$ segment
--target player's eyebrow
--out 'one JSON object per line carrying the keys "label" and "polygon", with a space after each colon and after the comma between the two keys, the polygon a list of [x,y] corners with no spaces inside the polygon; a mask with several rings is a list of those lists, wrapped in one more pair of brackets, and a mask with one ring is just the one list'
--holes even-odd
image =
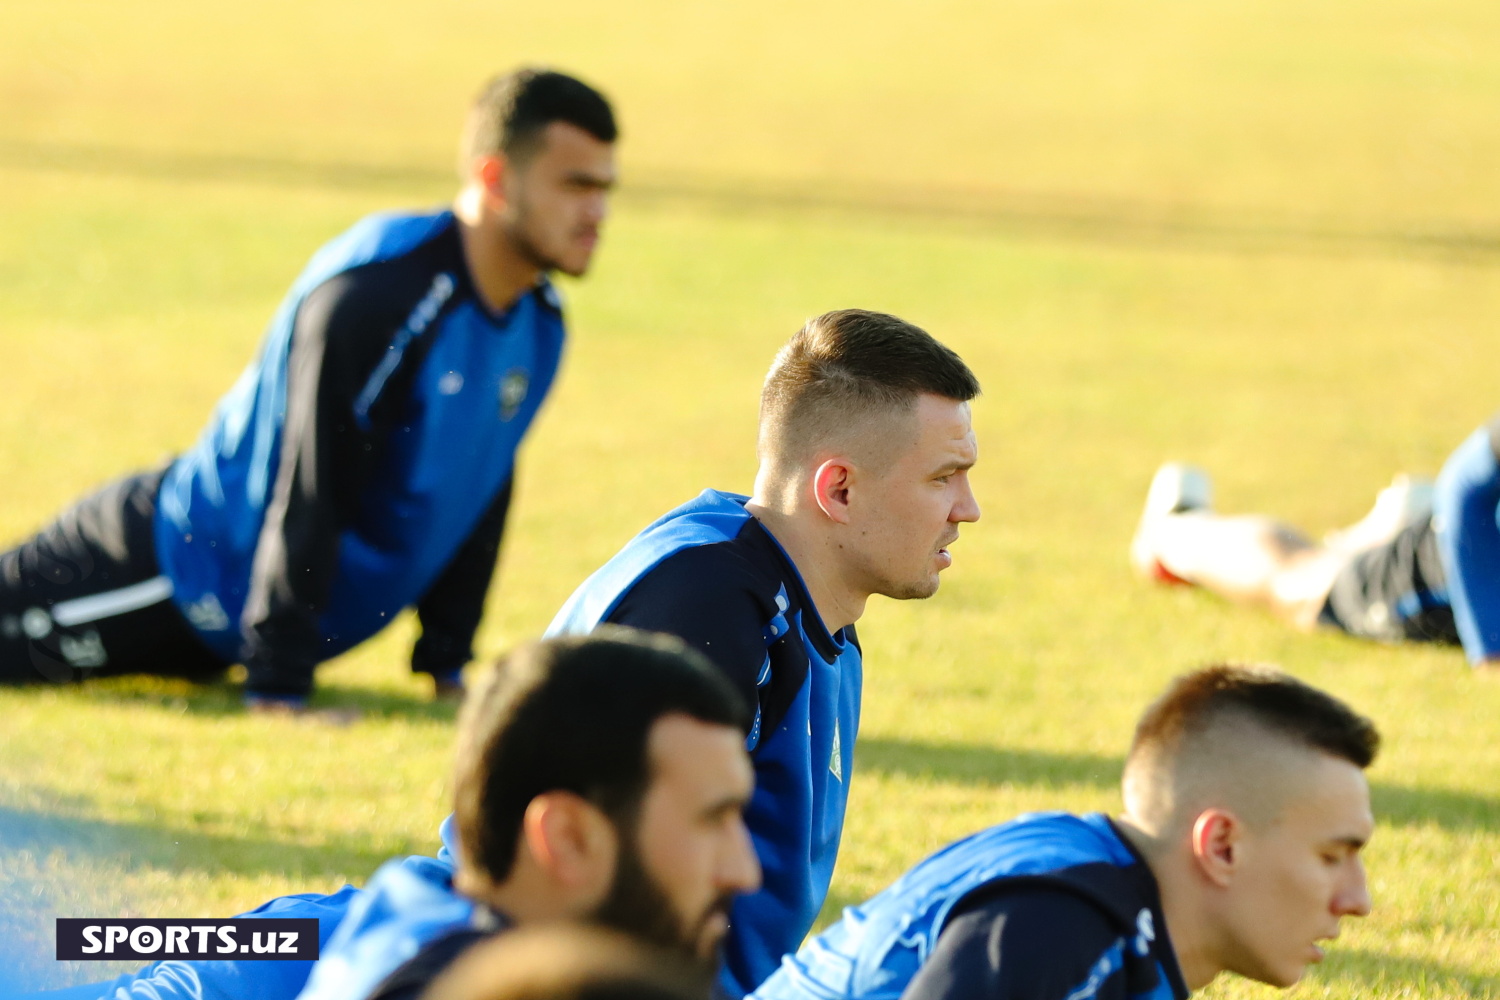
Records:
{"label": "player's eyebrow", "polygon": [[748,805],[750,798],[749,794],[740,794],[736,793],[714,801],[702,810],[702,814],[705,818],[716,819],[730,812],[743,812]]}
{"label": "player's eyebrow", "polygon": [[1332,842],[1337,845],[1347,847],[1356,852],[1360,851],[1368,842],[1368,838],[1352,835],[1334,838]]}
{"label": "player's eyebrow", "polygon": [[977,462],[973,460],[960,462],[950,462],[940,466],[935,469],[932,474],[937,475],[950,474],[971,469]]}
{"label": "player's eyebrow", "polygon": [[615,187],[616,181],[615,177],[590,173],[586,171],[572,171],[565,175],[566,183],[576,186],[598,189],[609,190]]}

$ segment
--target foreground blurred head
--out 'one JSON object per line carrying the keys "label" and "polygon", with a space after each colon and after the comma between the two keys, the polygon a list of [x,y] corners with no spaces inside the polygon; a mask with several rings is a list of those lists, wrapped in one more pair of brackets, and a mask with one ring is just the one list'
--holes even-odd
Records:
{"label": "foreground blurred head", "polygon": [[687,963],[674,953],[662,951],[616,932],[574,924],[556,923],[544,926],[520,929],[474,946],[424,992],[422,1000],[708,1000],[711,980],[697,965]]}
{"label": "foreground blurred head", "polygon": [[1336,699],[1289,676],[1264,668],[1217,666],[1179,678],[1140,720],[1124,772],[1125,826],[1134,831],[1161,885],[1164,910],[1188,987],[1196,989],[1224,970],[1282,987],[1293,983],[1323,954],[1317,942],[1337,936],[1341,917],[1367,915],[1371,904],[1360,854],[1374,827],[1364,772],[1376,755],[1380,739],[1373,724]]}
{"label": "foreground blurred head", "polygon": [[486,84],[471,107],[460,144],[459,173],[464,189],[460,196],[482,212],[516,253],[537,269],[579,276],[587,270],[606,214],[608,194],[615,181],[614,146],[619,134],[611,106],[600,92],[572,76],[543,69],[527,68],[497,77]]}
{"label": "foreground blurred head", "polygon": [[674,639],[615,629],[589,637],[553,639],[523,647],[506,658],[471,694],[461,715],[455,785],[455,814],[461,847],[456,886],[522,924],[563,919],[590,919],[710,963],[728,926],[728,909],[734,895],[759,887],[759,869],[741,814],[752,793],[753,774],[743,743],[750,719],[738,694],[709,662]]}
{"label": "foreground blurred head", "polygon": [[952,562],[947,548],[958,536],[957,524],[976,520],[980,512],[968,482],[968,471],[978,457],[968,404],[980,391],[978,380],[958,355],[912,324],[883,313],[846,309],[812,318],[779,352],[766,378],[761,399],[758,451],[760,463],[753,504],[784,522],[797,522],[817,540],[816,557],[862,607],[864,598],[876,593],[899,599],[925,598],[937,591],[939,573]]}

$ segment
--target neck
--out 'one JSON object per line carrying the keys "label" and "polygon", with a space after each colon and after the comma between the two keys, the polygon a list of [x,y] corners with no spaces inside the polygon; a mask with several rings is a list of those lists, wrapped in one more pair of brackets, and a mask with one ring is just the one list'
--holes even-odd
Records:
{"label": "neck", "polygon": [[1202,895],[1194,880],[1192,867],[1183,853],[1187,850],[1186,837],[1176,838],[1152,832],[1128,815],[1115,818],[1115,824],[1145,860],[1156,881],[1167,932],[1185,984],[1191,992],[1208,985],[1223,968],[1215,957],[1211,916],[1202,904]]}
{"label": "neck", "polygon": [[504,883],[476,896],[481,901],[517,925],[535,924],[549,921],[578,919],[582,914],[581,908],[571,905],[557,891],[555,886],[542,884],[538,873],[517,871]]}
{"label": "neck", "polygon": [[486,206],[483,189],[470,185],[459,192],[453,207],[457,221],[466,267],[481,301],[493,314],[505,311],[528,289],[535,285],[541,274],[541,269],[520,252],[498,216]]}
{"label": "neck", "polygon": [[797,568],[820,619],[830,635],[857,621],[863,613],[868,595],[847,587],[839,570],[837,548],[825,532],[820,531],[812,512],[797,509],[795,505],[783,505],[769,502],[758,486],[756,494],[745,506],[783,547]]}

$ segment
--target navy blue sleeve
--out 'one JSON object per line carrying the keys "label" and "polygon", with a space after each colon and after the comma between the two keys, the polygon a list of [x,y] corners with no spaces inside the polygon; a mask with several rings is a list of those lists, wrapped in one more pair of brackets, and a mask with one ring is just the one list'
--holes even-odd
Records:
{"label": "navy blue sleeve", "polygon": [[412,651],[412,670],[442,677],[455,675],[473,656],[472,641],[482,616],[485,600],[495,568],[511,498],[514,478],[513,472],[479,523],[439,577],[416,605],[422,632]]}
{"label": "navy blue sleeve", "polygon": [[314,668],[321,659],[318,620],[327,603],[337,565],[340,531],[358,515],[363,493],[399,419],[426,342],[406,354],[363,426],[354,417],[355,402],[387,351],[392,338],[430,282],[430,270],[416,257],[361,267],[337,275],[307,295],[295,320],[286,379],[286,404],[279,463],[257,546],[242,621],[248,694],[304,698],[312,689]]}
{"label": "navy blue sleeve", "polygon": [[1073,996],[1086,996],[1093,1000],[1125,1000],[1128,996],[1120,933],[1100,909],[1074,894],[1062,889],[1019,889],[981,900],[948,920],[935,948],[904,993],[902,1000],[1061,1000]]}
{"label": "navy blue sleeve", "polygon": [[1500,438],[1500,419],[1472,434],[1448,459],[1437,481],[1434,499],[1434,522],[1455,622],[1466,656],[1473,663],[1500,657],[1500,520],[1500,465],[1495,447]]}
{"label": "navy blue sleeve", "polygon": [[632,587],[606,619],[611,623],[678,636],[691,646],[702,652],[724,672],[751,708],[757,703],[757,682],[767,659],[767,643],[762,631],[773,614],[774,589],[767,595],[768,584],[727,542],[684,549],[662,561]]}

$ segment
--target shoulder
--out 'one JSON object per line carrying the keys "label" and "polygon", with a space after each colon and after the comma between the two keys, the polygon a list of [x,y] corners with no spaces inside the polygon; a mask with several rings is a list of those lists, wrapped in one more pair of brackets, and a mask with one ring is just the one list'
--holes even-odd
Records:
{"label": "shoulder", "polygon": [[[1121,930],[1114,919],[1091,901],[1061,886],[1032,886],[981,896],[967,903],[945,924],[934,950],[904,996],[909,1000],[944,1000],[959,997],[1062,999],[1074,995],[1105,967],[1121,968],[1123,956],[1111,963],[1110,955],[1122,948]],[[1110,995],[1110,991],[1095,989],[1089,995]],[[1095,986],[1105,986],[1106,974]]]}
{"label": "shoulder", "polygon": [[331,257],[327,268],[308,267],[314,278],[299,307],[297,325],[299,335],[321,332],[326,339],[337,340],[378,328],[383,342],[405,325],[419,333],[453,300],[466,294],[467,281],[456,231],[450,223],[435,226],[433,217],[406,218],[398,225],[361,236],[360,230],[373,220],[367,220],[345,236],[352,244]]}
{"label": "shoulder", "polygon": [[385,212],[365,217],[320,249],[308,264],[304,277],[313,283],[340,271],[373,264],[397,260],[443,242],[458,243],[456,220],[449,210],[424,212]]}
{"label": "shoulder", "polygon": [[741,534],[731,538],[706,538],[697,544],[688,545],[668,555],[640,576],[631,592],[644,591],[695,603],[712,603],[728,598],[747,600],[763,605],[772,605],[779,586],[779,578],[774,567],[763,558],[753,540],[746,537],[756,532],[756,524],[749,520]]}
{"label": "shoulder", "polygon": [[494,931],[464,928],[427,942],[414,956],[398,967],[369,994],[367,1000],[417,1000],[429,984],[472,947],[495,935]]}
{"label": "shoulder", "polygon": [[776,613],[779,581],[751,548],[737,538],[708,540],[673,551],[639,576],[624,593],[608,618],[613,623],[676,635],[699,648],[722,666],[735,665],[737,674],[742,669],[759,669],[770,637],[766,634]]}

